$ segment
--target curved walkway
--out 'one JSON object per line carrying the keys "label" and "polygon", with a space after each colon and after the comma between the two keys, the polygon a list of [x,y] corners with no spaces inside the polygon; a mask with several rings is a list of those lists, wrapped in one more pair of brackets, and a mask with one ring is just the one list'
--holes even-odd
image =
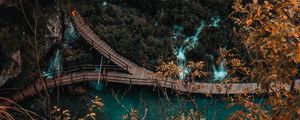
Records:
{"label": "curved walkway", "polygon": [[[151,83],[156,79],[160,79],[153,75],[153,72],[136,64],[128,59],[124,57],[116,52],[112,48],[96,35],[96,34],[89,26],[84,20],[80,14],[76,11],[72,12],[74,13],[72,17],[73,19],[78,32],[96,49],[107,58],[112,58],[108,56],[115,56],[114,59],[111,59],[114,63],[118,65],[122,68],[129,71],[128,72],[132,74],[130,76],[129,74],[117,73],[112,72],[110,73],[116,75],[118,74],[123,76],[141,80],[140,81],[140,83],[135,83],[138,85],[154,85],[154,84],[150,84],[146,82],[146,81],[150,81],[150,83]],[[186,89],[186,85],[179,80],[169,80],[171,81],[175,81],[175,86],[173,85],[162,85],[162,87],[166,87],[171,88],[178,90],[187,92],[211,94],[236,94],[240,93],[244,90],[247,90],[249,94],[250,93],[256,93],[257,91],[261,91],[261,87],[256,83],[228,83],[224,84],[220,83],[193,83],[190,88]],[[120,82],[123,80],[119,79],[118,81],[109,81],[112,82],[118,82],[126,84],[128,84],[128,82]],[[295,86],[297,86],[299,82],[298,79],[295,83]],[[285,86],[286,89],[290,89],[290,86],[286,85]],[[170,82],[167,83],[170,84]],[[165,79],[167,78],[162,78]]]}
{"label": "curved walkway", "polygon": [[81,15],[77,13],[74,17],[73,15],[73,20],[77,30],[83,38],[93,46],[97,51],[117,65],[127,71],[131,74],[143,74],[140,72],[151,72],[151,71],[145,68],[141,67],[135,63],[126,58],[119,54],[98,36],[85,22]]}
{"label": "curved walkway", "polygon": [[[164,87],[184,92],[196,93],[209,94],[241,94],[239,93],[255,94],[259,92],[269,92],[267,91],[262,91],[262,88],[256,83],[196,83],[186,83],[180,80],[176,80],[156,77],[153,72],[136,64],[128,59],[119,54],[105,42],[97,36],[95,32],[84,22],[84,20],[78,12],[74,12],[77,14],[73,14],[73,20],[75,24],[77,30],[85,40],[89,42],[97,51],[121,68],[121,69],[116,68],[111,66],[103,66],[104,71],[100,73],[95,71],[96,66],[83,66],[73,67],[73,69],[64,72],[59,76],[55,78],[51,79],[44,80],[40,80],[28,86],[12,96],[11,99],[17,102],[37,94],[41,91],[47,88],[51,88],[63,85],[66,85],[84,81],[91,81],[100,79],[104,81],[118,83],[133,85],[139,85],[159,87]],[[300,80],[296,80],[295,83],[294,88],[298,90],[300,87]],[[278,91],[280,85],[275,84],[270,86],[276,91]],[[285,90],[290,90],[292,89],[290,85],[283,85]],[[88,67],[89,71],[85,71]]]}
{"label": "curved walkway", "polygon": [[[17,102],[36,95],[37,94],[42,91],[46,88],[52,88],[64,85],[67,85],[85,81],[95,81],[99,80],[109,82],[125,84],[132,85],[138,85],[158,87],[163,87],[184,92],[195,93],[200,93],[208,95],[221,94],[243,94],[241,93],[252,94],[265,92],[267,91],[262,91],[261,87],[254,83],[242,83],[244,84],[236,83],[228,83],[224,84],[220,83],[185,83],[181,80],[177,80],[153,78],[142,78],[137,76],[122,72],[122,70],[116,68],[108,67],[103,66],[103,72],[90,71],[95,69],[97,67],[91,66],[79,66],[72,69],[61,73],[62,75],[52,79],[44,80],[39,80],[36,82],[31,84],[17,93],[12,96],[11,99]],[[300,84],[300,80],[295,81],[295,88],[299,88]],[[275,92],[279,90],[278,85],[271,85]],[[289,90],[291,89],[289,85],[285,85],[284,89]],[[146,76],[152,76],[150,74]]]}

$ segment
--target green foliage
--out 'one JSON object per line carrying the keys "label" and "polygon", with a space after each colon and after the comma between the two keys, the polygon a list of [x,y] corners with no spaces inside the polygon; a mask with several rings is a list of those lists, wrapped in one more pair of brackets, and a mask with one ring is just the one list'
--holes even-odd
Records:
{"label": "green foliage", "polygon": [[[173,49],[173,44],[180,44],[180,40],[173,40],[172,35],[173,25],[182,25],[184,28],[183,33],[187,35],[191,35],[201,20],[205,20],[210,21],[210,18],[216,16],[227,16],[218,14],[218,12],[223,13],[229,13],[229,3],[218,1],[213,2],[217,6],[224,7],[225,11],[215,8],[215,6],[205,7],[210,1],[201,2],[197,1],[192,1],[188,2],[183,0],[174,1],[170,0],[165,1],[159,0],[153,1],[126,1],[120,2],[114,1],[110,1],[108,5],[104,7],[98,4],[102,3],[98,1],[78,1],[76,6],[87,21],[100,37],[121,54],[143,66],[156,66],[170,60],[174,60]],[[195,50],[188,53],[189,58],[196,61],[203,59],[207,53],[211,54],[216,53],[216,49],[232,40],[232,36],[230,30],[231,24],[225,24],[218,28],[210,28],[204,31],[205,34],[199,37],[201,44],[197,45]],[[224,17],[224,22],[228,18]]]}

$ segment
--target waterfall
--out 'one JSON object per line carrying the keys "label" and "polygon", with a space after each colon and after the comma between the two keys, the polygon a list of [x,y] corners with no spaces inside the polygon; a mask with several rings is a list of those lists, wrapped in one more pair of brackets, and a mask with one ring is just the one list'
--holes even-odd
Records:
{"label": "waterfall", "polygon": [[175,25],[173,28],[173,38],[174,40],[178,40],[178,37],[183,37],[185,38],[183,42],[180,46],[179,48],[175,48],[174,47],[173,52],[176,56],[177,60],[177,64],[179,68],[180,72],[179,75],[179,79],[183,80],[189,74],[191,70],[185,65],[187,64],[186,53],[188,51],[190,51],[195,48],[198,44],[198,42],[200,34],[205,27],[218,27],[218,22],[219,24],[220,18],[218,17],[214,18],[211,18],[212,22],[213,23],[207,24],[206,25],[205,21],[201,21],[197,28],[196,29],[194,34],[190,36],[186,37],[182,34],[183,28],[182,26]]}
{"label": "waterfall", "polygon": [[68,48],[70,43],[72,43],[76,41],[79,37],[79,36],[75,28],[72,23],[68,20],[68,25],[65,31],[64,32],[64,40],[65,38],[64,44],[64,48]]}
{"label": "waterfall", "polygon": [[50,79],[55,77],[55,76],[59,75],[61,71],[63,66],[62,65],[62,54],[61,50],[57,50],[55,53],[54,57],[51,58],[49,63],[48,68],[46,71],[43,71],[43,76]]}
{"label": "waterfall", "polygon": [[214,60],[214,58],[211,54],[211,59],[213,63],[212,66],[213,70],[212,72],[212,76],[214,81],[221,81],[225,79],[228,74],[228,73],[225,67],[225,63],[226,59],[222,59],[222,60],[219,66],[216,66]]}
{"label": "waterfall", "polygon": [[[61,73],[63,67],[62,63],[63,59],[63,49],[57,49],[53,57],[52,58],[51,57],[47,68],[44,72],[43,70],[43,76],[50,79],[55,77]],[[78,33],[77,33],[75,28],[71,22],[69,21],[71,20],[67,20],[68,24],[68,25],[64,32],[64,38],[65,40],[63,44],[63,48],[68,48],[70,43],[72,43],[78,39],[79,37]]]}

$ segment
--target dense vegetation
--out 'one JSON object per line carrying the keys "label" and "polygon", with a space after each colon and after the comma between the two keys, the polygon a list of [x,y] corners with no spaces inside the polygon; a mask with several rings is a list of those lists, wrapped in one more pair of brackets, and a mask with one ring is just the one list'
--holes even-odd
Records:
{"label": "dense vegetation", "polygon": [[[158,1],[127,1],[123,2],[117,1],[112,1],[104,7],[100,1],[77,1],[77,7],[80,8],[80,12],[88,21],[99,36],[113,47],[120,53],[126,56],[130,59],[144,66],[156,66],[165,62],[173,60],[176,60],[173,49],[178,45],[182,44],[184,36],[191,36],[195,31],[196,26],[200,24],[201,20],[210,21],[211,17],[220,17],[222,20],[221,24],[219,28],[205,28],[204,32],[202,32],[199,39],[199,43],[194,50],[188,52],[188,58],[192,60],[200,60],[206,59],[209,61],[208,55],[217,53],[218,48],[226,46],[230,48],[232,44],[233,39],[231,30],[232,26],[226,15],[230,14],[230,2],[214,1],[201,1],[203,2],[195,1],[189,2],[181,0],[177,1],[170,0],[168,1],[156,0]],[[173,36],[174,26],[181,26],[183,29],[182,35],[178,40],[173,40]],[[222,8],[223,9],[217,9],[216,5]],[[214,4],[213,7],[209,5]]]}
{"label": "dense vegetation", "polygon": [[[46,34],[50,31],[47,31],[47,23],[46,19],[48,19],[53,15],[53,11],[55,11],[51,5],[52,2],[46,3],[40,3],[38,7],[42,11],[37,11],[37,18],[35,19],[32,14],[36,14],[31,12],[35,8],[35,4],[31,3],[32,2],[26,1],[22,2],[22,8],[20,3],[16,1],[11,1],[7,3],[9,5],[0,5],[0,22],[1,26],[0,39],[1,44],[0,45],[0,52],[4,59],[1,58],[1,65],[5,65],[7,61],[2,61],[6,59],[10,59],[11,54],[19,49],[21,52],[21,58],[23,63],[22,68],[22,72],[15,80],[20,82],[20,84],[13,84],[13,86],[17,86],[19,87],[32,81],[38,72],[36,68],[45,66],[47,60],[45,60],[52,46],[52,44],[56,44],[53,38],[49,38]],[[36,20],[38,21],[36,25],[36,34],[31,28]],[[50,11],[45,15],[41,15],[43,11]],[[23,13],[27,15],[25,19]],[[5,68],[4,66],[0,69]],[[36,59],[39,58],[39,60]]]}
{"label": "dense vegetation", "polygon": [[[28,83],[42,77],[41,71],[47,67],[48,54],[53,55],[53,49],[62,48],[62,42],[48,36],[47,24],[50,17],[58,13],[61,17],[71,3],[75,6],[98,35],[121,54],[143,66],[150,68],[157,66],[157,76],[179,78],[180,69],[176,63],[176,56],[173,49],[181,45],[187,36],[192,36],[202,21],[209,23],[212,17],[220,17],[219,27],[205,27],[199,36],[199,40],[194,49],[186,53],[188,59],[187,66],[191,71],[188,76],[194,81],[212,78],[213,65],[219,65],[224,63],[229,74],[223,82],[258,82],[265,90],[274,91],[270,84],[276,82],[279,92],[263,94],[249,95],[246,90],[241,94],[230,96],[221,96],[221,98],[229,102],[228,107],[238,106],[242,108],[237,110],[226,119],[240,119],[261,120],[280,119],[299,119],[300,115],[299,91],[294,88],[295,80],[299,76],[300,48],[300,2],[296,0],[284,0],[280,1],[274,0],[263,1],[253,0],[236,0],[232,1],[222,0],[205,0],[201,1],[193,0],[133,0],[127,1],[113,0],[109,2],[97,0],[57,1],[38,2],[37,0],[30,1],[14,1],[0,7],[0,63],[1,71],[10,60],[9,56],[16,50],[21,50],[23,63],[22,74],[16,77],[14,81],[23,81],[18,84],[9,83],[9,87],[24,86]],[[72,54],[78,58],[65,57],[65,65],[70,66],[80,63],[91,63],[100,61],[94,50],[88,50],[90,46],[82,39],[73,44],[73,48],[64,49],[64,55]],[[184,120],[199,119],[203,117],[202,112],[195,103],[194,99],[196,95],[172,90],[173,95],[182,100],[182,104],[192,103],[192,110],[180,109],[179,113],[171,113],[172,118],[162,115],[166,119]],[[43,100],[45,112],[43,117],[58,119],[71,119],[71,112],[67,109],[62,109],[58,101],[58,106],[51,107],[47,95]],[[20,112],[29,117],[40,117],[24,109],[15,103],[15,107],[0,106],[0,119],[13,119],[9,110]],[[104,105],[99,97],[91,101],[91,105],[82,119],[96,119],[96,110],[101,110]],[[122,118],[134,120],[143,119],[140,111],[130,108]],[[168,98],[168,91],[164,88],[157,88],[158,94]],[[262,105],[254,102],[257,97],[266,98],[266,102]],[[283,89],[286,84],[292,86],[289,90]],[[78,93],[85,91],[81,88],[74,90]],[[174,35],[179,31],[181,31],[174,40]],[[206,93],[205,97],[214,97]],[[7,100],[1,96],[0,100]],[[58,95],[60,90],[56,90]],[[65,29],[63,24],[62,31]]]}

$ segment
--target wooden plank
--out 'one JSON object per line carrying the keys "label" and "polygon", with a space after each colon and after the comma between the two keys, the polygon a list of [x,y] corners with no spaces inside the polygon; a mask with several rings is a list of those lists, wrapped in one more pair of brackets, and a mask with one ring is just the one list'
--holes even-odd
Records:
{"label": "wooden plank", "polygon": [[[79,13],[79,15],[73,18],[78,27],[77,28],[81,29],[82,36],[91,44],[91,43],[95,43],[96,50],[103,54],[106,58],[110,56],[111,60],[112,61],[119,66],[124,69],[126,69],[126,64],[127,66],[132,68],[127,71],[134,74],[131,77],[135,78],[132,82],[134,84],[141,84],[141,85],[145,84],[149,85],[149,83],[154,84],[154,82],[152,81],[146,80],[143,78],[150,78],[154,76],[147,75],[146,76],[145,71],[152,73],[150,70],[145,70],[145,68],[139,66],[133,62],[119,54],[107,44],[107,43],[100,39],[100,37],[96,35],[94,31],[85,23],[83,18]],[[227,93],[231,94],[235,93],[239,93],[243,90],[247,90],[250,92],[254,92],[258,89],[262,89],[256,84],[223,84],[203,83],[198,83],[196,84],[190,85],[194,92],[204,93],[223,94]],[[170,88],[177,87],[174,89],[176,89],[184,91],[188,90],[185,87],[184,83],[179,81],[175,82],[174,85],[170,82],[166,82],[166,84],[163,83],[163,81],[159,81],[159,85]],[[121,82],[122,81],[128,83],[128,79],[112,77],[110,77],[110,78],[114,79],[110,81],[119,82]],[[127,77],[130,75],[122,75],[119,77]],[[89,80],[93,78],[93,76],[89,76]],[[110,75],[116,75],[117,77],[117,72]],[[141,80],[136,80],[136,78],[137,78]],[[119,81],[116,81],[116,79],[119,79]],[[300,84],[297,84],[297,86],[300,86]],[[109,78],[108,81],[110,80]]]}

